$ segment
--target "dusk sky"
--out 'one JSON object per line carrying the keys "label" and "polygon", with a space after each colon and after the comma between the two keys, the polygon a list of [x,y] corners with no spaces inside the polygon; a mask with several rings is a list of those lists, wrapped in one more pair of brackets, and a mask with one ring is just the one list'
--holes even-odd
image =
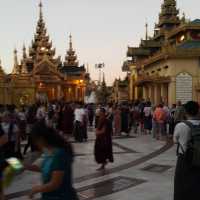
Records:
{"label": "dusk sky", "polygon": [[[64,58],[68,45],[68,38],[70,33],[72,34],[74,46],[78,56],[80,64],[88,63],[92,78],[98,80],[98,72],[94,67],[95,63],[104,62],[106,66],[104,70],[106,75],[106,80],[110,85],[115,77],[125,76],[121,71],[122,64],[126,57],[127,46],[134,46],[138,45],[141,38],[145,36],[145,21],[149,22],[149,33],[153,32],[154,23],[158,21],[158,13],[160,12],[162,0],[43,0],[43,9],[44,17],[49,35],[53,42],[53,46],[56,47],[56,53]],[[0,0],[0,57],[4,68],[6,72],[11,72],[13,64],[13,49],[17,47],[20,57],[23,44],[29,46],[35,32],[36,23],[38,19],[38,8],[39,0]],[[200,4],[200,0],[176,0],[181,14],[185,12],[187,18],[193,19],[200,18],[200,11],[199,13]]]}

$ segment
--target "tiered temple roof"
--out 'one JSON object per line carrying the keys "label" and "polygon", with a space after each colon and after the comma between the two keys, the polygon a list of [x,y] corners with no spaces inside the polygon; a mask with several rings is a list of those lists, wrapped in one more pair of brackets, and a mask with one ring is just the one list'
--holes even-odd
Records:
{"label": "tiered temple roof", "polygon": [[180,18],[178,17],[179,11],[176,6],[176,0],[164,0],[164,4],[163,2],[161,9],[161,12],[159,16],[159,20],[158,27],[164,29],[169,29],[173,28],[178,25],[180,24]]}
{"label": "tiered temple roof", "polygon": [[155,28],[153,37],[147,37],[147,35],[145,40],[141,40],[139,47],[128,47],[127,56],[132,58],[138,67],[146,66],[164,58],[167,56],[189,56],[186,49],[194,49],[194,53],[190,52],[190,56],[198,55],[200,51],[200,20],[195,20],[191,22],[186,20],[185,13],[181,20],[179,16],[179,11],[176,6],[176,0],[164,0],[163,5],[162,3],[161,11],[159,15],[159,21]]}
{"label": "tiered temple roof", "polygon": [[84,72],[86,71],[85,66],[80,66],[79,68],[79,64],[78,62],[76,53],[74,49],[73,50],[72,36],[70,33],[69,40],[69,49],[67,51],[65,58],[65,60],[63,65],[60,69],[60,71],[66,75],[75,75],[75,76],[79,75]]}
{"label": "tiered temple roof", "polygon": [[72,40],[72,36],[70,33],[69,40],[69,50],[67,50],[67,55],[66,53],[64,65],[67,66],[71,66],[78,67],[78,63],[76,54],[74,49],[73,48]]}
{"label": "tiered temple roof", "polygon": [[14,64],[12,74],[23,74],[32,73],[34,69],[38,66],[38,64],[44,60],[48,60],[54,67],[56,71],[60,72],[66,75],[71,75],[75,74],[79,75],[84,72],[85,72],[85,70],[84,66],[79,68],[77,58],[75,51],[73,49],[72,40],[72,36],[70,35],[69,49],[67,52],[64,63],[62,63],[61,58],[62,57],[59,57],[55,58],[56,50],[56,49],[52,47],[52,41],[50,41],[50,38],[48,34],[47,35],[47,30],[45,22],[43,16],[42,7],[43,7],[41,2],[39,5],[39,17],[36,28],[36,32],[32,41],[31,45],[28,50],[28,52],[24,44],[22,51],[22,58],[20,63],[19,63],[17,55],[17,50],[14,51]]}

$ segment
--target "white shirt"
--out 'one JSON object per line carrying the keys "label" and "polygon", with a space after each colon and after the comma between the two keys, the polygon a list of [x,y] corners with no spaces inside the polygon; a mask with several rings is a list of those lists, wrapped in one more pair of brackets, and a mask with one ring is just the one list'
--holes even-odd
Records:
{"label": "white shirt", "polygon": [[[6,123],[2,122],[1,125],[3,130],[6,135],[8,135],[9,130],[10,126],[10,123]],[[18,128],[14,123],[13,128],[13,133],[11,139],[11,141],[16,141],[16,137],[17,137],[16,133],[18,132]]]}
{"label": "white shirt", "polygon": [[39,120],[44,119],[46,115],[45,108],[46,107],[41,107],[39,108],[38,109],[36,114],[36,118]]}
{"label": "white shirt", "polygon": [[150,107],[145,107],[144,110],[145,117],[149,117],[152,113],[152,108]]}
{"label": "white shirt", "polygon": [[75,117],[75,121],[83,122],[83,119],[85,114],[85,110],[82,108],[79,108],[75,109],[74,113]]}
{"label": "white shirt", "polygon": [[26,116],[24,112],[20,112],[19,111],[18,116],[21,121],[25,121],[26,120]]}
{"label": "white shirt", "polygon": [[[179,153],[182,154],[183,154],[183,151],[182,150],[183,148],[184,152],[187,150],[188,141],[189,142],[191,138],[190,131],[191,131],[190,127],[183,122],[179,123],[178,123],[175,128],[174,133],[174,138],[173,136],[174,143],[180,144],[181,145],[182,149],[180,147],[179,149]],[[198,125],[200,124],[200,120],[187,120],[190,122],[194,125]]]}

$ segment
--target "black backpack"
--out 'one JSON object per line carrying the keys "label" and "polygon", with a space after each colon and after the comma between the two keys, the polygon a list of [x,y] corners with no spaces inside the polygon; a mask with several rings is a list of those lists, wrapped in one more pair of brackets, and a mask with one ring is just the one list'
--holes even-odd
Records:
{"label": "black backpack", "polygon": [[185,157],[187,162],[191,167],[195,167],[200,168],[200,123],[199,125],[195,125],[189,121],[185,121],[182,123],[185,123],[189,128],[190,126],[190,137],[191,137],[189,142],[188,143],[186,152],[183,151],[183,149],[179,143],[179,147],[181,147],[183,152],[184,152]]}

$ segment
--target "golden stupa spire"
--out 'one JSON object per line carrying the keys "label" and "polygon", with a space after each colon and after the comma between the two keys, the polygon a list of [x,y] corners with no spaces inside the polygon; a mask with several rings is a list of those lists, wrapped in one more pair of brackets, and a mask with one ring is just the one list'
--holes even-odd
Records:
{"label": "golden stupa spire", "polygon": [[145,39],[148,40],[148,24],[146,20],[145,27],[146,31],[145,35]]}
{"label": "golden stupa spire", "polygon": [[14,64],[12,72],[12,74],[19,74],[19,66],[17,53],[17,49],[15,47],[14,52]]}
{"label": "golden stupa spire", "polygon": [[40,19],[43,19],[43,11],[42,10],[43,6],[42,1],[40,1],[39,6],[39,15]]}
{"label": "golden stupa spire", "polygon": [[75,50],[73,50],[72,36],[70,33],[69,40],[69,50],[67,50],[67,53],[65,57],[65,65],[68,66],[74,66],[78,67],[78,63],[76,54]]}
{"label": "golden stupa spire", "polygon": [[72,35],[70,33],[69,40],[69,50],[73,50],[72,37]]}
{"label": "golden stupa spire", "polygon": [[25,43],[23,46],[23,59],[26,59],[27,57]]}
{"label": "golden stupa spire", "polygon": [[46,25],[44,20],[43,17],[43,12],[42,7],[43,9],[42,1],[40,1],[39,6],[39,19],[37,23],[36,29],[36,33],[34,34],[34,38],[32,42],[32,44],[29,50],[29,54],[32,59],[35,62],[42,60],[43,56],[49,55],[48,56],[53,59],[55,55],[55,49],[52,48],[52,43],[48,34],[47,33]]}

